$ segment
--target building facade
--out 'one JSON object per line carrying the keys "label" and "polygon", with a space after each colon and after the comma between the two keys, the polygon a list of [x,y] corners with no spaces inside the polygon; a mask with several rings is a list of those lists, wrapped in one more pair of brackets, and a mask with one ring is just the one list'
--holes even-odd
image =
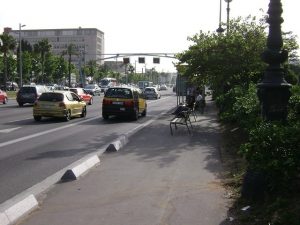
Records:
{"label": "building facade", "polygon": [[[44,39],[48,39],[49,43],[52,47],[51,48],[52,53],[56,55],[62,55],[66,51],[69,44],[75,44],[77,51],[77,56],[72,56],[72,61],[76,66],[80,66],[80,58],[81,60],[81,65],[91,60],[95,60],[98,65],[103,65],[104,63],[103,57],[104,51],[104,32],[101,31],[95,28],[80,28],[68,29],[49,29],[27,30],[21,30],[21,36],[19,30],[13,30],[9,28],[5,28],[4,32],[9,34],[15,38],[19,43],[19,36],[23,40],[33,45]],[[68,56],[63,56],[67,59]]]}

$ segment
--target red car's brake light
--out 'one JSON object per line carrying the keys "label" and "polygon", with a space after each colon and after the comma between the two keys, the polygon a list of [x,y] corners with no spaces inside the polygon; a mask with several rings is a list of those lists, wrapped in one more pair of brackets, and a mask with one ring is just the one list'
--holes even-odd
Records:
{"label": "red car's brake light", "polygon": [[59,107],[66,108],[66,106],[64,102],[60,102],[59,105]]}
{"label": "red car's brake light", "polygon": [[134,105],[134,101],[132,100],[128,101],[126,101],[124,102],[124,106],[129,107],[135,106]]}
{"label": "red car's brake light", "polygon": [[103,99],[103,105],[108,105],[112,104],[112,100]]}

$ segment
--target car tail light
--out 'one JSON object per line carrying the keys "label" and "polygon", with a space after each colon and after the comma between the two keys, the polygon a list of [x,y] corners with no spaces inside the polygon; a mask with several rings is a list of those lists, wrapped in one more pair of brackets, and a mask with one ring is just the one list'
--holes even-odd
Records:
{"label": "car tail light", "polygon": [[124,106],[129,107],[135,106],[134,105],[134,101],[132,100],[128,101],[126,101],[124,102]]}
{"label": "car tail light", "polygon": [[112,104],[112,100],[103,99],[103,105],[108,105]]}
{"label": "car tail light", "polygon": [[60,102],[59,105],[59,107],[66,108],[66,106],[64,102]]}

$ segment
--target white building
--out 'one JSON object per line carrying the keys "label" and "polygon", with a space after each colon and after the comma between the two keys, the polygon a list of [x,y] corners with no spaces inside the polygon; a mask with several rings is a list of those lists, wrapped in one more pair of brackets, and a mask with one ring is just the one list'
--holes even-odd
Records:
{"label": "white building", "polygon": [[[52,47],[51,50],[53,54],[60,55],[65,51],[66,51],[69,44],[74,44],[78,52],[78,56],[72,56],[72,62],[78,66],[79,64],[80,56],[81,54],[82,64],[94,59],[98,65],[102,65],[104,63],[103,59],[104,49],[104,32],[101,31],[95,28],[80,28],[68,29],[49,29],[27,30],[21,30],[21,39],[26,41],[33,46],[40,41],[47,38]],[[19,43],[19,30],[13,30],[10,28],[5,28],[4,32],[9,34],[15,38]],[[69,57],[65,55],[66,60]]]}

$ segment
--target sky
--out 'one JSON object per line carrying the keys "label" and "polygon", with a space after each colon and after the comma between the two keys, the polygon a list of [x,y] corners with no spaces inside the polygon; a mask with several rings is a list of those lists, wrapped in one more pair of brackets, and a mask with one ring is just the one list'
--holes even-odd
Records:
{"label": "sky", "polygon": [[[19,23],[27,25],[21,29],[45,29],[68,28],[96,28],[104,32],[105,42],[105,54],[122,53],[177,53],[186,50],[192,43],[187,41],[187,36],[192,36],[201,30],[205,32],[214,31],[218,28],[219,18],[220,0],[168,0],[50,0],[2,0],[0,8],[0,33],[2,33],[4,27],[10,27],[15,30],[19,29]],[[262,15],[260,8],[267,12],[269,0],[232,0],[230,4],[230,17]],[[282,27],[282,31],[291,31],[295,34],[300,37],[300,27],[298,23],[300,16],[299,10],[300,0],[282,0],[283,10],[282,16],[284,20]],[[152,58],[146,58],[146,69],[155,67],[157,71],[170,72],[177,71],[171,62],[177,62],[173,59],[161,58],[161,64],[152,64]],[[222,21],[226,23],[227,11],[226,13],[227,3],[222,0]],[[136,57],[130,57],[131,64],[138,58]],[[137,65],[141,67],[145,65]]]}

